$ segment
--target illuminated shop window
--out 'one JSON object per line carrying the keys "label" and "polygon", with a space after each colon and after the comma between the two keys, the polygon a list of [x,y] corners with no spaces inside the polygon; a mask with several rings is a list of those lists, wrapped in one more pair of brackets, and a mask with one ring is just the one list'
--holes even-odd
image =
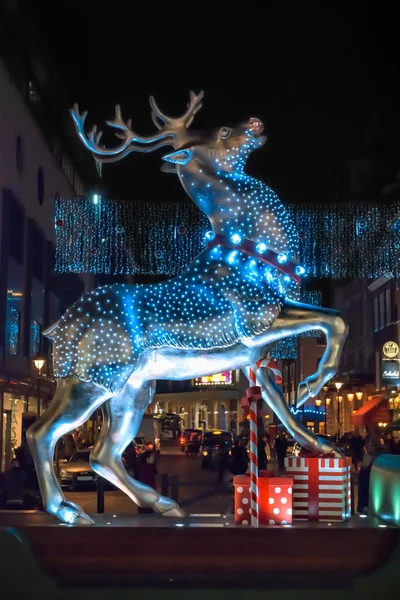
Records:
{"label": "illuminated shop window", "polygon": [[16,356],[19,352],[19,334],[20,330],[21,318],[20,311],[10,304],[8,307],[7,324],[7,345],[8,353]]}
{"label": "illuminated shop window", "polygon": [[31,324],[30,337],[30,356],[36,356],[40,351],[40,342],[41,330],[41,326],[39,322],[34,319]]}

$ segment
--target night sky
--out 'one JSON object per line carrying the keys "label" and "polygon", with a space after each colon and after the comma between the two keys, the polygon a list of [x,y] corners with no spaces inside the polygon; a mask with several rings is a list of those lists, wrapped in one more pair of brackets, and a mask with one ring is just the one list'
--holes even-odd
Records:
{"label": "night sky", "polygon": [[[144,5],[114,1],[101,10],[101,3],[90,2],[36,2],[35,6],[45,5],[43,12],[37,11],[44,40],[51,48],[60,77],[64,80],[70,102],[78,101],[81,108],[89,110],[88,122],[103,125],[105,119],[112,118],[114,103],[121,103],[124,117],[132,117],[134,129],[143,134],[154,131],[147,98],[152,93],[166,114],[178,114],[184,110],[190,89],[206,91],[204,104],[192,127],[218,127],[256,116],[263,120],[269,140],[266,146],[253,154],[248,164],[248,172],[263,179],[287,202],[329,202],[338,197],[345,199],[347,160],[362,149],[361,134],[371,121],[379,122],[395,137],[399,129],[400,86],[396,80],[399,60],[395,14],[367,12],[367,2],[337,3],[329,8],[308,11],[304,6],[317,7],[319,3],[302,3],[294,13],[292,3],[282,3],[273,10],[252,11],[249,4],[241,4],[242,12],[218,17],[198,4],[173,4],[162,14],[151,4],[147,13]],[[120,163],[106,167],[105,176],[111,197],[119,198],[179,200],[184,196],[177,177],[159,172],[161,151],[154,155],[132,154]]]}

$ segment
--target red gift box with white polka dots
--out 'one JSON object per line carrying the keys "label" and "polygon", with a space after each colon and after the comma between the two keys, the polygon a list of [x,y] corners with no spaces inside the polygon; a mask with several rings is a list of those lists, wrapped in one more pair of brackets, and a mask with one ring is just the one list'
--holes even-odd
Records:
{"label": "red gift box with white polka dots", "polygon": [[[293,478],[289,477],[277,477],[263,476],[262,473],[258,479],[258,488],[259,500],[258,505],[260,525],[284,525],[292,523],[292,498]],[[250,479],[248,475],[240,475],[234,477],[233,481],[235,489],[235,524],[250,525]]]}

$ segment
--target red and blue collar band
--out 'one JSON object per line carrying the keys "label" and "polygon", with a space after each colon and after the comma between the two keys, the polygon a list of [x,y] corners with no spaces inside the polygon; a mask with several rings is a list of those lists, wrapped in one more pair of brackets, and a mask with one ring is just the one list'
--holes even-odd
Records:
{"label": "red and blue collar band", "polygon": [[297,284],[301,284],[301,277],[294,271],[298,266],[289,261],[286,263],[279,262],[278,258],[279,254],[269,249],[261,253],[256,248],[257,244],[253,241],[247,238],[242,239],[239,243],[234,243],[226,236],[222,234],[216,234],[214,238],[205,246],[210,249],[219,246],[240,251],[264,263],[269,265],[292,278]]}

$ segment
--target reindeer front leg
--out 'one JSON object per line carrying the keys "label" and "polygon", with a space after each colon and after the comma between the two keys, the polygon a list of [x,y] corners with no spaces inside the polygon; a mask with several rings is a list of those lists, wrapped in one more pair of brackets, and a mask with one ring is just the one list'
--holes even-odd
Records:
{"label": "reindeer front leg", "polygon": [[154,381],[147,382],[129,381],[121,392],[113,397],[102,406],[103,418],[103,423],[100,435],[90,456],[90,462],[93,469],[100,475],[123,491],[140,507],[151,508],[157,513],[170,517],[184,516],[184,513],[176,502],[170,498],[162,496],[154,489],[132,478],[127,472],[122,461],[122,454],[125,449],[138,433],[145,409],[152,400],[155,390]]}
{"label": "reindeer front leg", "polygon": [[[257,370],[257,384],[261,387],[263,398],[270,408],[278,417],[286,429],[302,447],[314,453],[319,452],[326,454],[332,453],[337,457],[342,457],[342,454],[335,446],[325,439],[318,437],[297,420],[290,410],[286,402],[282,391],[276,383],[273,376],[267,368],[262,368]],[[247,368],[242,371],[247,378]]]}
{"label": "reindeer front leg", "polygon": [[279,316],[267,331],[252,338],[241,340],[246,346],[255,347],[275,343],[286,337],[291,337],[312,330],[320,330],[326,335],[326,349],[319,363],[316,373],[307,377],[304,382],[300,382],[297,394],[297,407],[301,406],[311,397],[315,397],[326,383],[335,375],[339,367],[340,355],[349,329],[338,311],[330,309],[316,307],[293,301],[287,300]]}

